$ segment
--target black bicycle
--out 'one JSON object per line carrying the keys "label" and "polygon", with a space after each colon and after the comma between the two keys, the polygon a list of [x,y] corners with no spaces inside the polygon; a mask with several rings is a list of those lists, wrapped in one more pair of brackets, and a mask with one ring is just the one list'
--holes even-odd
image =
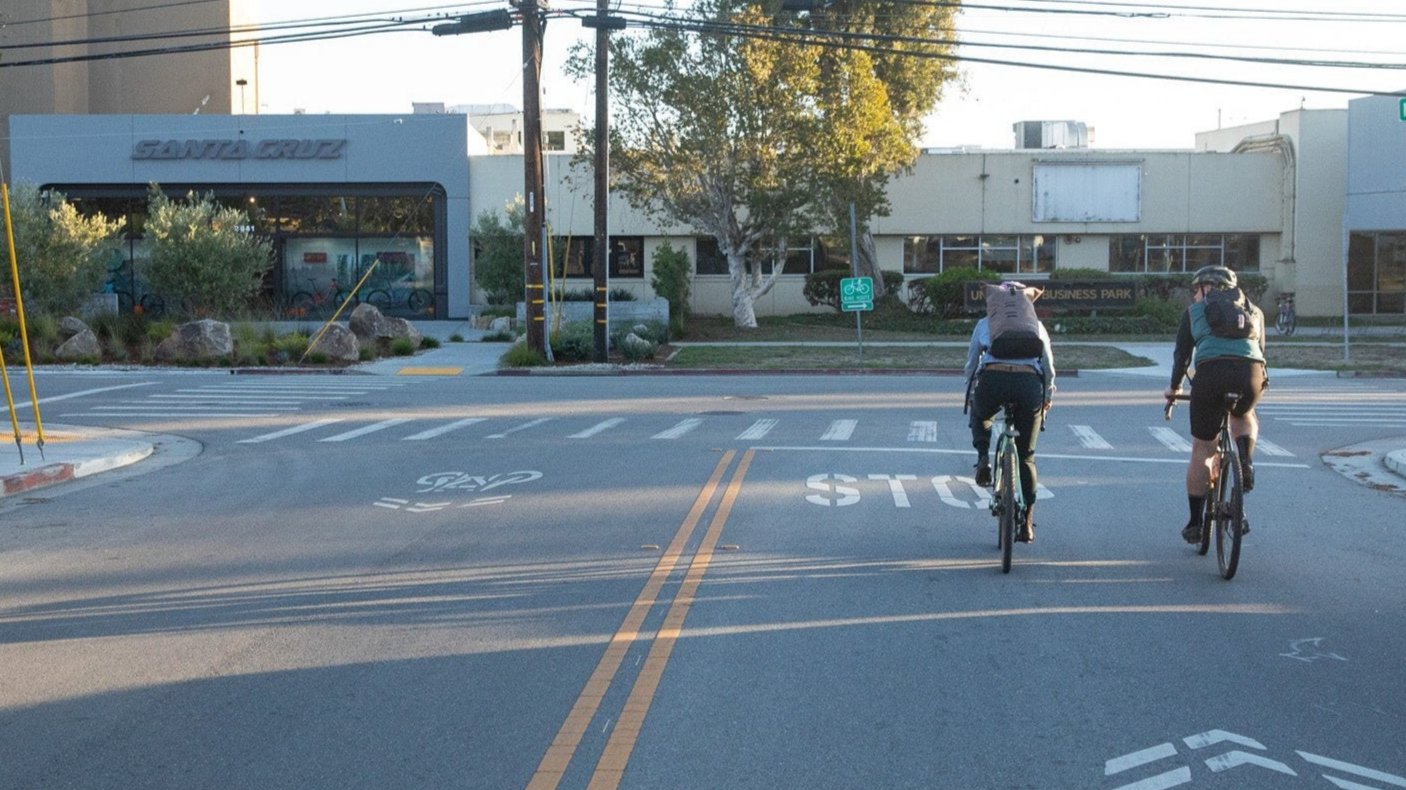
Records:
{"label": "black bicycle", "polygon": [[[1222,417],[1201,524],[1201,536],[1197,554],[1204,555],[1208,552],[1212,530],[1215,535],[1219,570],[1224,579],[1229,580],[1235,576],[1240,558],[1243,534],[1249,529],[1244,512],[1244,492],[1240,456],[1229,427],[1229,415],[1241,396],[1237,393],[1225,393],[1224,400],[1226,410]],[[1169,420],[1176,400],[1190,400],[1189,395],[1176,395],[1166,403],[1164,418]]]}
{"label": "black bicycle", "polygon": [[992,482],[993,496],[990,502],[990,510],[998,519],[997,545],[1002,554],[1001,565],[1003,573],[1009,573],[1011,567],[1013,546],[1018,526],[1024,523],[1027,506],[1020,483],[1016,439],[1019,435],[1014,425],[1015,403],[1005,403],[1001,413],[1001,429],[997,437]]}

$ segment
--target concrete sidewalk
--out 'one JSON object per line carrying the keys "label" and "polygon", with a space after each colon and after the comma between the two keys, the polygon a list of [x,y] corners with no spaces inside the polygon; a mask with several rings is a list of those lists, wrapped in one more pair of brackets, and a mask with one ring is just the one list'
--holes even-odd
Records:
{"label": "concrete sidewalk", "polygon": [[38,434],[33,424],[21,424],[21,447],[15,445],[13,431],[8,432],[9,447],[0,447],[0,497],[10,497],[40,488],[74,480],[136,463],[149,457],[155,450],[155,440],[148,434],[117,429],[48,424],[44,426],[42,455],[38,446]]}

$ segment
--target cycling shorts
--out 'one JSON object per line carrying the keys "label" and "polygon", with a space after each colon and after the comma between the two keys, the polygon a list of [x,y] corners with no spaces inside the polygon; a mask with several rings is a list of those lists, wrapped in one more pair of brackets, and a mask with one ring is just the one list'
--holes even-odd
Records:
{"label": "cycling shorts", "polygon": [[1221,419],[1226,410],[1223,395],[1230,392],[1240,393],[1240,398],[1232,414],[1241,418],[1254,408],[1267,384],[1264,362],[1240,357],[1220,357],[1211,359],[1197,365],[1190,395],[1190,426],[1193,437],[1205,441],[1215,440],[1219,432]]}

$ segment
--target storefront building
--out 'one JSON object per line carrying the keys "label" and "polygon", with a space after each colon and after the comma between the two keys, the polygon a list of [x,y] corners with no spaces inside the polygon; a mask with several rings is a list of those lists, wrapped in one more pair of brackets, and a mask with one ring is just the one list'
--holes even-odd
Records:
{"label": "storefront building", "polygon": [[1406,315],[1406,98],[1383,96],[1355,100],[1349,103],[1350,131],[1346,219],[1344,225],[1347,238],[1346,297],[1349,314]]}
{"label": "storefront building", "polygon": [[469,314],[469,146],[483,143],[462,115],[409,115],[271,116],[72,115],[13,116],[10,120],[14,180],[61,191],[85,210],[96,210],[125,223],[124,240],[113,252],[109,270],[126,273],[127,281],[117,284],[140,302],[144,287],[141,276],[145,247],[141,227],[147,191],[154,184],[172,197],[206,193],[248,212],[250,231],[272,239],[276,258],[266,286],[266,297],[276,302],[332,303],[336,295],[362,283],[359,293],[389,313],[413,318],[462,317]]}

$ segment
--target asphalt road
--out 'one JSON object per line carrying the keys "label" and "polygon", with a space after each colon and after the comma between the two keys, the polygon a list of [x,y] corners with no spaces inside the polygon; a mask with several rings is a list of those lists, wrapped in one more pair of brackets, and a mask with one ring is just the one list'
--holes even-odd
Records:
{"label": "asphalt road", "polygon": [[0,787],[345,788],[361,787],[930,788],[1406,787],[1406,695],[1400,670],[1406,646],[1406,550],[1399,539],[1406,499],[1362,485],[1322,462],[1324,452],[1406,432],[1406,381],[1279,378],[1264,405],[1258,481],[1240,574],[1229,583],[1182,541],[1185,411],[1162,422],[1159,380],[1109,373],[1066,378],[1039,447],[1042,490],[1035,544],[1018,546],[1011,574],[1000,573],[993,520],[968,478],[972,462],[959,377],[681,376],[576,378],[272,376],[128,371],[66,377],[45,418],[182,436],[136,467],[0,503]]}

